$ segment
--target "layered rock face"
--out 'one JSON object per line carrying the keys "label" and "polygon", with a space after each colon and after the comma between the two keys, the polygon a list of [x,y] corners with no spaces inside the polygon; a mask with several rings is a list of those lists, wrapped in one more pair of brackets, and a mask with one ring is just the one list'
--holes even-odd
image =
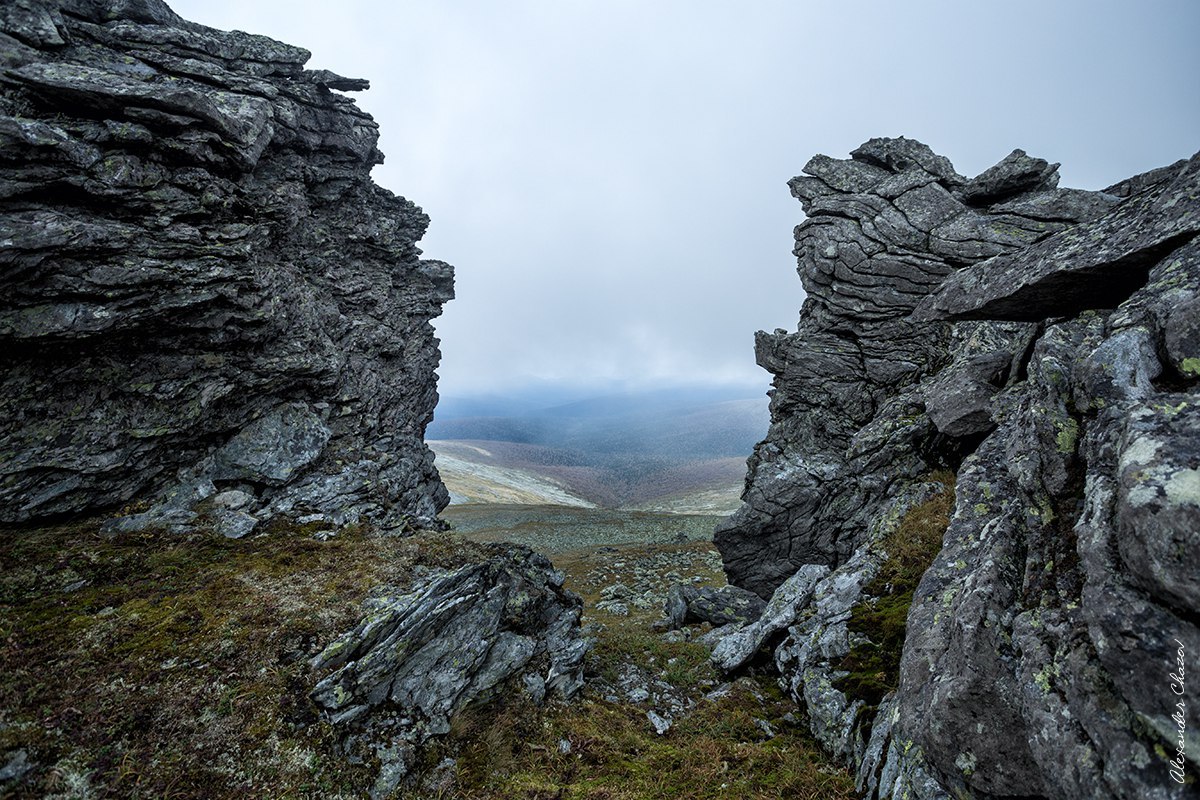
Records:
{"label": "layered rock face", "polygon": [[583,660],[590,642],[580,636],[581,599],[562,588],[563,576],[543,557],[519,545],[496,544],[488,561],[429,576],[419,587],[398,597],[377,597],[363,622],[327,648],[311,662],[317,670],[334,670],[320,681],[311,695],[328,719],[347,731],[345,749],[365,758],[378,757],[382,767],[371,796],[388,797],[417,765],[421,744],[450,731],[452,718],[466,706],[501,692],[522,692],[538,705],[548,697],[570,699],[583,685]]}
{"label": "layered rock face", "polygon": [[149,514],[124,517],[120,525],[191,523],[201,511],[228,535],[241,535],[277,512],[309,520],[431,521],[448,500],[422,437],[436,401],[437,342],[429,322],[452,295],[452,270],[444,263],[422,260],[417,245],[429,221],[419,208],[370,182],[370,168],[381,161],[375,122],[338,91],[365,90],[367,82],[303,68],[308,52],[260,36],[216,31],[180,19],[159,0],[15,0],[0,7],[0,411],[0,521],[11,523],[105,509],[158,495]]}
{"label": "layered rock face", "polygon": [[[1058,189],[1056,166],[1017,151],[973,180],[957,174],[948,161],[911,139],[877,139],[840,161],[818,155],[790,185],[809,216],[795,231],[801,276],[808,294],[797,333],[759,334],[758,362],[775,375],[770,433],[751,459],[743,508],[716,533],[731,581],[767,597],[787,579],[787,633],[774,652],[785,685],[807,706],[817,738],[858,767],[863,794],[881,797],[1177,797],[1196,790],[1171,776],[1196,774],[1200,752],[1197,704],[1178,705],[1171,686],[1180,651],[1192,662],[1199,649],[1200,430],[1200,155],[1097,192]],[[899,685],[876,709],[840,690],[844,659],[862,637],[847,625],[856,607],[876,601],[865,590],[888,556],[881,544],[905,513],[942,487],[927,479],[937,467],[957,470],[956,506],[938,556],[921,580],[909,611]],[[1182,748],[1187,763],[1173,773],[1170,762]],[[803,566],[805,592],[793,591]]]}

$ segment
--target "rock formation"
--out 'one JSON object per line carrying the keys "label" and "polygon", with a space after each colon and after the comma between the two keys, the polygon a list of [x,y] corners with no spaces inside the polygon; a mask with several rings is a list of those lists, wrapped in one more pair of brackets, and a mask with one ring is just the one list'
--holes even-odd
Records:
{"label": "rock formation", "polygon": [[[773,599],[766,618],[785,621],[774,639],[748,628],[740,639],[772,646],[785,686],[807,707],[815,736],[858,769],[861,789],[869,797],[1193,797],[1200,758],[1200,706],[1178,707],[1170,686],[1178,652],[1200,653],[1200,238],[1200,155],[1095,192],[1057,189],[1057,166],[1017,151],[972,180],[918,141],[873,139],[841,161],[818,155],[790,185],[809,218],[795,230],[801,276],[807,295],[797,333],[758,334],[758,362],[775,375],[770,432],[750,460],[743,507],[716,532],[731,582]],[[906,514],[946,487],[930,475],[944,468],[957,471],[956,504],[939,553],[920,580],[909,608],[898,685],[876,704],[845,688],[847,656],[867,638],[850,623],[856,613],[879,605],[872,582],[890,556],[885,546]],[[1183,746],[1189,785],[1175,783],[1169,763]],[[747,657],[728,637],[718,648],[732,667]]]}
{"label": "rock formation", "polygon": [[417,206],[371,183],[369,172],[380,160],[376,123],[340,92],[367,89],[367,81],[304,68],[309,52],[261,36],[217,31],[180,19],[159,0],[11,0],[0,8],[0,400],[0,521],[14,523],[106,509],[153,498],[151,511],[122,517],[114,525],[189,524],[200,513],[229,536],[243,535],[268,516],[281,513],[312,522],[433,520],[448,500],[422,437],[437,399],[433,372],[440,354],[429,322],[453,293],[450,266],[418,258],[427,218]]}
{"label": "rock formation", "polygon": [[388,797],[415,768],[420,748],[430,737],[449,733],[453,716],[472,702],[484,700],[497,691],[519,689],[539,704],[548,696],[570,699],[583,684],[583,660],[589,645],[580,635],[581,598],[562,589],[563,576],[543,557],[519,545],[492,545],[492,559],[447,573],[430,575],[420,587],[399,597],[378,597],[362,623],[323,651],[312,662],[315,669],[333,671],[321,680],[311,695],[333,723],[349,729],[346,749],[379,759],[382,768],[371,796]]}

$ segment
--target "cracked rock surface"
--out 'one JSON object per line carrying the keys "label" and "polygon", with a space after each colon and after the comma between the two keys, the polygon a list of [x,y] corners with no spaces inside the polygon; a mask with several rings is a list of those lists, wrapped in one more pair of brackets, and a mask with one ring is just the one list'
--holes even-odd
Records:
{"label": "cracked rock surface", "polygon": [[[788,634],[774,650],[783,685],[807,708],[814,736],[858,770],[860,790],[868,797],[949,797],[1164,798],[1196,795],[1196,785],[1175,783],[1168,764],[1183,743],[1187,775],[1196,775],[1200,706],[1177,707],[1168,685],[1178,651],[1200,653],[1200,560],[1200,360],[1200,207],[1200,155],[1093,192],[1057,188],[1056,166],[1018,150],[973,180],[957,174],[948,161],[912,139],[876,139],[841,161],[818,155],[790,185],[809,218],[795,230],[801,278],[808,293],[797,333],[758,334],[758,362],[775,375],[770,432],[751,457],[742,507],[715,535],[731,582],[771,599]],[[855,643],[846,626],[884,558],[879,539],[921,496],[922,480],[944,467],[957,471],[956,504],[938,554],[923,575],[908,612],[898,685],[874,707],[840,691],[843,659]],[[791,589],[805,570],[826,570],[806,593]]]}
{"label": "cracked rock surface", "polygon": [[386,524],[431,522],[448,500],[422,436],[436,401],[437,342],[429,322],[453,294],[451,267],[422,259],[416,245],[429,221],[419,207],[371,183],[370,169],[381,160],[376,123],[340,91],[366,90],[368,82],[304,68],[309,52],[262,36],[213,30],[181,19],[159,0],[17,0],[0,8],[0,416],[0,521],[9,523],[120,507],[133,500],[155,499],[149,512],[121,519],[123,528],[191,523],[208,510],[202,503],[222,491],[241,491],[252,499],[236,516],[212,514],[213,527],[233,536],[277,513],[335,524],[367,518]]}
{"label": "cracked rock surface", "polygon": [[347,730],[347,750],[373,752],[382,768],[371,796],[388,797],[408,775],[418,757],[418,748],[431,738],[449,733],[453,716],[469,704],[514,687],[539,704],[547,697],[571,698],[583,685],[583,661],[590,643],[580,635],[581,599],[562,587],[563,577],[544,557],[518,545],[496,545],[490,559],[446,573],[430,575],[423,585],[400,596],[375,598],[362,622],[311,661],[316,670],[333,670],[316,685],[311,696],[333,724]]}

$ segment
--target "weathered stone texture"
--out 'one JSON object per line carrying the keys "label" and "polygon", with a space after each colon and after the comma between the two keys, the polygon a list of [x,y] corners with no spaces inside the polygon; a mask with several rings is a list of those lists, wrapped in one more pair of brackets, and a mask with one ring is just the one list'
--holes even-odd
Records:
{"label": "weathered stone texture", "polygon": [[[750,461],[743,508],[716,532],[731,581],[765,596],[816,565],[832,570],[807,592],[773,611],[774,618],[791,620],[774,656],[784,685],[808,710],[815,736],[859,770],[860,789],[869,797],[1195,797],[1200,706],[1190,701],[1182,714],[1190,783],[1180,786],[1169,776],[1180,727],[1169,685],[1177,651],[1200,653],[1200,540],[1200,237],[1200,156],[1122,182],[1101,193],[1058,189],[1055,166],[1017,151],[973,180],[958,176],[947,162],[911,140],[873,140],[844,162],[817,156],[791,185],[810,218],[795,231],[801,276],[808,293],[797,333],[758,334],[759,363],[775,374],[770,433]],[[940,553],[924,575],[909,611],[899,686],[874,710],[838,691],[839,665],[852,646],[845,623],[883,558],[880,537],[922,494],[921,476],[946,466],[957,469],[956,507]]]}
{"label": "weathered stone texture", "polygon": [[275,513],[329,520],[431,521],[448,500],[422,436],[436,401],[434,369],[439,356],[429,321],[452,296],[452,270],[445,263],[422,260],[416,244],[429,222],[419,207],[371,183],[369,172],[380,160],[376,123],[337,90],[365,90],[367,82],[303,68],[308,52],[261,36],[218,31],[181,20],[159,0],[16,0],[0,9],[0,452],[0,521],[16,522],[116,507],[167,490],[148,516],[123,519],[126,526],[194,521],[198,502],[222,490],[243,491],[254,500],[239,512],[260,519]]}
{"label": "weathered stone texture", "polygon": [[430,575],[421,585],[399,596],[381,596],[372,601],[363,622],[328,647],[311,662],[317,670],[332,670],[315,687],[311,696],[331,722],[347,733],[346,748],[360,757],[377,757],[383,765],[371,796],[388,797],[416,765],[421,746],[432,737],[449,733],[453,717],[470,703],[487,700],[502,691],[526,693],[536,704],[548,697],[571,698],[583,684],[583,661],[590,643],[580,635],[581,599],[562,588],[563,578],[545,558],[521,546],[497,544],[490,559],[446,573]]}

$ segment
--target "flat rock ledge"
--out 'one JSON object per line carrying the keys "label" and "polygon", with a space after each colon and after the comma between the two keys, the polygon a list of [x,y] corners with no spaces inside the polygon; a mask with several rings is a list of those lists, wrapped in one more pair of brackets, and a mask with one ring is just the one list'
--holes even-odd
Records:
{"label": "flat rock ledge", "polygon": [[453,717],[469,704],[485,701],[501,692],[524,692],[538,705],[548,698],[570,699],[583,685],[583,661],[591,643],[580,634],[581,599],[562,587],[563,578],[544,557],[519,545],[490,545],[490,559],[449,572],[431,574],[410,592],[371,600],[363,621],[312,659],[313,669],[328,672],[310,695],[329,720],[345,731],[347,752],[363,759],[377,758],[381,769],[371,796],[387,797],[415,771],[422,744],[449,732]]}

